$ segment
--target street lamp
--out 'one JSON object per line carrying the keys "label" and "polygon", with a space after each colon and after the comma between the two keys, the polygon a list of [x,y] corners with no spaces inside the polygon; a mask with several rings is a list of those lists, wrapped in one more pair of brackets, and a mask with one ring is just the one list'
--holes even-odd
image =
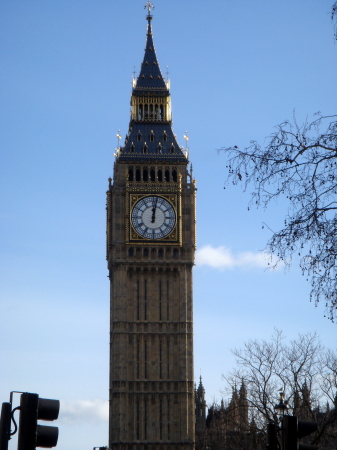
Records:
{"label": "street lamp", "polygon": [[283,450],[285,449],[284,438],[284,430],[283,425],[284,421],[284,417],[286,413],[289,408],[287,403],[284,400],[285,394],[284,392],[280,392],[280,399],[279,404],[275,405],[274,409],[275,409],[279,416],[279,420],[280,426],[279,430],[281,430],[281,447]]}
{"label": "street lamp", "polygon": [[279,419],[282,420],[285,414],[289,408],[287,403],[284,402],[284,398],[285,396],[284,392],[280,392],[280,399],[279,404],[275,405],[274,409],[276,410],[279,416]]}

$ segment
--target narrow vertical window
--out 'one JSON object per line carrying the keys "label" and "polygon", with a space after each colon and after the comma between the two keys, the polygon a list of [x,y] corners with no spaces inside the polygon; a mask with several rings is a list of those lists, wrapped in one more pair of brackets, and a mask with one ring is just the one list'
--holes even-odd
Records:
{"label": "narrow vertical window", "polygon": [[167,440],[170,440],[170,398],[168,395],[167,400]]}
{"label": "narrow vertical window", "polygon": [[166,287],[167,288],[166,291],[166,298],[167,314],[167,321],[170,320],[169,317],[169,280],[167,280]]}
{"label": "narrow vertical window", "polygon": [[146,322],[147,318],[147,282],[145,279],[144,284],[144,319]]}
{"label": "narrow vertical window", "polygon": [[137,281],[137,320],[140,320],[140,283],[141,282]]}
{"label": "narrow vertical window", "polygon": [[170,182],[170,174],[169,170],[165,170],[165,180],[166,182]]}
{"label": "narrow vertical window", "polygon": [[137,351],[136,360],[136,374],[138,380],[140,377],[140,343],[138,339],[137,342],[137,348],[136,353]]}
{"label": "narrow vertical window", "polygon": [[169,341],[167,338],[167,358],[166,356],[167,362],[167,376],[168,380],[170,376],[170,367],[169,360],[170,362],[169,354],[170,352]]}
{"label": "narrow vertical window", "polygon": [[158,171],[158,181],[161,182],[162,182],[163,176],[162,175],[162,171],[160,168]]}
{"label": "narrow vertical window", "polygon": [[150,171],[150,178],[151,182],[154,182],[155,180],[155,171],[156,170],[152,169]]}
{"label": "narrow vertical window", "polygon": [[140,169],[137,169],[136,172],[136,181],[141,181],[141,173]]}
{"label": "narrow vertical window", "polygon": [[172,177],[174,182],[177,182],[177,171],[174,169],[172,172]]}
{"label": "narrow vertical window", "polygon": [[161,380],[162,378],[162,342],[160,339],[159,346],[159,376]]}
{"label": "narrow vertical window", "polygon": [[162,282],[163,281],[159,280],[159,321],[162,321]]}
{"label": "narrow vertical window", "polygon": [[164,439],[163,438],[163,411],[162,398],[160,398],[159,409],[159,416],[160,434],[160,440]]}
{"label": "narrow vertical window", "polygon": [[145,396],[144,401],[144,440],[147,440],[147,399]]}
{"label": "narrow vertical window", "polygon": [[136,439],[139,440],[140,440],[140,404],[139,399],[137,399],[136,406]]}
{"label": "narrow vertical window", "polygon": [[145,340],[144,343],[144,377],[146,380],[147,376],[147,340]]}
{"label": "narrow vertical window", "polygon": [[133,170],[131,167],[129,170],[129,181],[133,181]]}
{"label": "narrow vertical window", "polygon": [[143,105],[141,104],[139,105],[138,120],[142,120],[143,118]]}

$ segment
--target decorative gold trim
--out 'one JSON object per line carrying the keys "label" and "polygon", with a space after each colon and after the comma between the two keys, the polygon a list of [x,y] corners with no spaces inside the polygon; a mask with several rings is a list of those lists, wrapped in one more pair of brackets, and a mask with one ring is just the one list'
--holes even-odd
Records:
{"label": "decorative gold trim", "polygon": [[[178,189],[175,189],[175,192],[167,192],[159,188],[150,190],[146,189],[141,189],[136,192],[131,189],[127,189],[126,196],[126,213],[125,217],[126,223],[126,245],[133,244],[177,245],[182,245],[182,219],[181,184]],[[142,199],[152,195],[156,195],[161,197],[168,201],[173,206],[176,216],[176,223],[171,233],[167,236],[160,239],[151,240],[139,235],[133,227],[131,221],[131,213],[136,203]]]}

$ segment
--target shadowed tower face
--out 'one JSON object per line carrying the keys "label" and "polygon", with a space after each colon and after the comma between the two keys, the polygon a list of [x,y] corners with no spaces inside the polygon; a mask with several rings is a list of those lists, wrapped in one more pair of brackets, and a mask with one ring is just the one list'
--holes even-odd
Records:
{"label": "shadowed tower face", "polygon": [[157,59],[152,36],[152,4],[148,1],[147,30],[145,54],[138,78],[133,80],[130,123],[125,143],[116,150],[113,180],[109,180],[107,195],[107,255],[110,284],[110,398],[109,447],[114,450],[166,450],[194,449],[193,319],[192,314],[192,268],[194,263],[195,241],[195,182],[192,178],[187,152],[180,147],[172,130],[171,101],[168,81],[163,78]]}

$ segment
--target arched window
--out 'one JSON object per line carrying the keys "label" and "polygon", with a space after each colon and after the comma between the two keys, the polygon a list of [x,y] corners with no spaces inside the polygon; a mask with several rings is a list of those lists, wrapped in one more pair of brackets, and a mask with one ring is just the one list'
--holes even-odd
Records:
{"label": "arched window", "polygon": [[147,182],[148,180],[148,169],[146,168],[144,168],[143,173],[143,181]]}
{"label": "arched window", "polygon": [[157,152],[160,154],[162,154],[162,145],[163,144],[159,143],[157,148]]}
{"label": "arched window", "polygon": [[155,180],[155,170],[152,168],[151,167],[150,174],[150,179],[153,183]]}
{"label": "arched window", "polygon": [[164,131],[163,136],[163,141],[166,142],[167,142],[167,138],[168,140],[167,135],[166,131]]}
{"label": "arched window", "polygon": [[155,117],[158,121],[160,118],[160,114],[158,104],[156,104],[155,107]]}
{"label": "arched window", "polygon": [[142,139],[142,135],[140,131],[140,129],[137,134],[137,140],[139,143]]}
{"label": "arched window", "polygon": [[143,148],[143,154],[147,154],[148,152],[148,147],[145,141]]}
{"label": "arched window", "polygon": [[154,132],[155,131],[151,130],[150,137],[150,142],[154,142],[155,137]]}
{"label": "arched window", "polygon": [[135,152],[135,146],[133,142],[132,143],[130,147],[130,152],[133,153]]}
{"label": "arched window", "polygon": [[170,173],[168,169],[166,169],[165,172],[165,180],[166,182],[170,182]]}
{"label": "arched window", "polygon": [[160,105],[160,120],[163,120],[164,118],[164,116],[163,111],[164,113],[163,109],[163,105]]}
{"label": "arched window", "polygon": [[175,153],[175,147],[173,143],[172,143],[170,148],[170,152],[171,154]]}
{"label": "arched window", "polygon": [[172,178],[174,182],[177,182],[177,173],[176,169],[173,169],[172,174]]}
{"label": "arched window", "polygon": [[161,247],[158,251],[158,256],[159,258],[163,258],[164,252],[162,248]]}
{"label": "arched window", "polygon": [[145,120],[148,119],[148,106],[149,105],[145,104],[144,112]]}
{"label": "arched window", "polygon": [[138,116],[138,120],[143,120],[143,105],[141,104],[139,105]]}
{"label": "arched window", "polygon": [[178,258],[179,254],[179,253],[178,249],[174,249],[173,252],[173,256],[174,258]]}
{"label": "arched window", "polygon": [[150,256],[149,255],[149,251],[146,247],[143,252],[143,256],[146,257]]}
{"label": "arched window", "polygon": [[129,181],[133,181],[134,175],[133,168],[130,168],[129,171]]}
{"label": "arched window", "polygon": [[137,183],[139,181],[141,181],[141,172],[139,168],[137,168],[136,171],[136,179]]}
{"label": "arched window", "polygon": [[153,110],[153,104],[150,104],[150,117],[152,120],[153,116],[153,112],[154,108]]}
{"label": "arched window", "polygon": [[158,181],[161,182],[163,181],[162,171],[160,168],[158,171]]}
{"label": "arched window", "polygon": [[128,256],[131,257],[135,256],[134,255],[134,249],[133,248],[129,248],[128,252]]}

